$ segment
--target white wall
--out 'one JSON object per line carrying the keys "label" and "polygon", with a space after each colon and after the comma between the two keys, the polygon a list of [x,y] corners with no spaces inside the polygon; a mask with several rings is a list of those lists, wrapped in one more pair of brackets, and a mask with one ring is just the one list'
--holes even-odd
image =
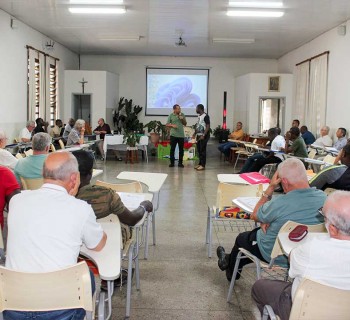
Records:
{"label": "white wall", "polygon": [[350,88],[349,90],[350,76],[350,22],[346,21],[347,33],[344,37],[337,34],[337,27],[331,30],[318,37],[297,49],[290,52],[282,57],[278,61],[278,68],[279,72],[285,72],[289,73],[294,72],[295,64],[317,55],[326,51],[330,51],[329,58],[327,102],[326,125],[330,126],[333,134],[338,127],[344,127],[350,130]]}
{"label": "white wall", "polygon": [[[237,120],[243,121],[244,130],[250,134],[259,132],[258,128],[259,112],[259,98],[262,97],[281,98],[285,98],[285,105],[284,128],[280,128],[284,130],[288,129],[291,123],[291,113],[293,102],[293,74],[262,73],[253,73],[245,75],[236,78],[235,85],[236,96],[235,97],[235,104],[237,108]],[[268,81],[270,76],[280,76],[280,92],[268,92]]]}
{"label": "white wall", "polygon": [[87,82],[84,87],[84,94],[91,94],[91,122],[90,124],[93,129],[97,127],[97,122],[99,118],[104,118],[106,122],[111,121],[111,114],[110,110],[115,108],[115,104],[118,97],[118,76],[114,74],[104,71],[70,70],[66,70],[64,76],[65,76],[64,99],[64,113],[70,117],[73,113],[73,104],[72,106],[73,98],[72,100],[73,94],[82,94],[82,86],[81,82],[83,78]]}
{"label": "white wall", "polygon": [[[49,38],[17,20],[17,29],[11,29],[10,25],[11,17],[5,12],[0,10],[0,68],[1,72],[0,83],[1,92],[0,97],[0,128],[4,129],[11,140],[18,135],[20,130],[24,127],[27,120],[27,53],[26,44],[42,51],[42,43]],[[58,71],[59,86],[63,88],[64,79],[63,72],[66,69],[73,69],[78,68],[78,55],[57,43],[56,42],[54,51],[49,54],[60,59]],[[63,89],[59,93],[59,101],[63,102]]]}
{"label": "white wall", "polygon": [[[227,90],[227,123],[229,128],[233,129],[234,91],[234,87],[235,77],[251,72],[277,72],[277,61],[272,59],[247,59],[201,58],[170,57],[114,56],[83,55],[81,58],[81,68],[87,70],[104,70],[119,74],[119,96],[124,98],[133,99],[134,103],[144,107],[146,102],[146,66],[173,67],[201,67],[210,68],[209,83],[208,105],[212,128],[222,123],[223,92]],[[167,117],[144,116],[145,110],[144,108],[140,115],[140,121],[146,123],[155,118],[160,120],[165,123]],[[196,122],[196,117],[187,119],[190,126]]]}

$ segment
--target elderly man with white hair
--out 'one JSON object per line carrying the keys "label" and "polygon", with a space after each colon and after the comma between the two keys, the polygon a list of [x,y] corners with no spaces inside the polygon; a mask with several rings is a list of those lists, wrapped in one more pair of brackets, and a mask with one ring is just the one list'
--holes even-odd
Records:
{"label": "elderly man with white hair", "polygon": [[[225,254],[225,250],[221,246],[217,248],[218,261],[218,265],[221,270],[226,270],[226,277],[230,282],[238,253],[240,248],[244,248],[256,256],[261,260],[269,263],[271,258],[271,253],[280,228],[289,220],[308,225],[318,224],[324,221],[323,217],[317,210],[323,206],[326,197],[325,193],[314,188],[310,188],[307,177],[304,165],[299,159],[294,158],[290,158],[280,164],[267,189],[262,195],[253,212],[251,218],[257,222],[260,222],[260,227],[253,230],[241,233],[237,237],[234,246],[230,254]],[[276,197],[272,197],[275,188],[281,184],[286,195],[280,195]],[[288,262],[286,258],[282,256],[276,259],[276,263],[282,266],[286,266]],[[244,265],[253,262],[249,259],[240,259],[239,271],[241,271]],[[239,279],[241,273],[238,273],[236,279]]]}
{"label": "elderly man with white hair", "polygon": [[321,212],[325,219],[325,224],[330,237],[317,237],[297,247],[291,251],[289,276],[294,279],[293,283],[281,281],[264,279],[256,282],[252,289],[252,296],[261,312],[266,304],[271,306],[280,319],[284,320],[289,319],[293,299],[302,278],[306,277],[310,279],[332,287],[344,290],[350,290],[350,224],[350,193],[345,191],[336,191],[328,197]]}
{"label": "elderly man with white hair", "polygon": [[67,140],[67,146],[83,144],[84,142],[85,122],[83,119],[78,119],[75,123],[74,127],[69,134]]}
{"label": "elderly man with white hair", "polygon": [[42,178],[42,171],[44,162],[48,154],[51,142],[51,138],[49,134],[40,132],[34,135],[32,141],[33,154],[26,157],[27,158],[19,159],[15,167],[14,172],[17,179],[21,185],[20,177],[32,179],[38,178]]}
{"label": "elderly man with white hair", "polygon": [[20,133],[19,138],[21,142],[30,142],[31,140],[33,131],[35,127],[36,126],[34,121],[27,121],[26,126],[26,127],[22,129]]}
{"label": "elderly man with white hair", "polygon": [[329,135],[330,128],[328,126],[324,126],[320,129],[320,133],[321,135],[314,143],[314,145],[325,147],[332,147],[333,143],[332,139]]}
{"label": "elderly man with white hair", "polygon": [[7,139],[6,135],[4,131],[0,129],[0,165],[3,166],[7,167],[12,170],[14,170],[18,160],[8,151],[4,149],[6,145]]}
{"label": "elderly man with white hair", "polygon": [[[9,209],[6,267],[15,271],[34,273],[44,273],[59,270],[76,264],[82,243],[91,250],[98,251],[102,250],[105,245],[107,237],[102,228],[97,222],[93,209],[84,201],[74,198],[81,182],[76,158],[69,152],[57,152],[49,155],[45,161],[43,169],[44,185],[38,190],[25,191],[12,197]],[[85,309],[71,309],[69,310],[62,310],[39,312],[15,311],[4,311],[4,319],[76,319],[82,320],[85,316]],[[92,289],[94,292],[94,280],[92,275]]]}

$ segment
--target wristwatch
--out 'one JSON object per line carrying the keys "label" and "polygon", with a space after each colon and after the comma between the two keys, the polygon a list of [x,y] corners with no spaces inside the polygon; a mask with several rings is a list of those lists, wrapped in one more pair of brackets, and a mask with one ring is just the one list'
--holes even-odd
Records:
{"label": "wristwatch", "polygon": [[267,194],[268,193],[263,192],[262,195],[264,197],[268,199],[269,200],[273,199],[272,198],[272,196]]}

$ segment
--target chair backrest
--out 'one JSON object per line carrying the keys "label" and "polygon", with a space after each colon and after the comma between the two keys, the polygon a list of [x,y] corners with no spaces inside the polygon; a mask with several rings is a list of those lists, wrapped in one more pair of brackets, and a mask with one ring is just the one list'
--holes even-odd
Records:
{"label": "chair backrest", "polygon": [[[283,254],[283,252],[277,237],[275,241],[275,243],[271,253],[271,261],[270,265],[272,265],[275,258]],[[297,225],[305,225],[294,221],[288,221],[280,228],[279,233],[288,233],[294,229]],[[322,224],[310,225],[306,225],[308,228],[308,232],[327,232],[327,230],[324,223],[320,223]]]}
{"label": "chair backrest", "polygon": [[138,144],[136,145],[143,145],[147,146],[149,142],[149,137],[146,135],[142,135],[140,138],[140,140]]}
{"label": "chair backrest", "polygon": [[328,164],[333,165],[336,158],[336,157],[333,156],[329,154],[325,156],[323,160],[324,162]]}
{"label": "chair backrest", "polygon": [[33,149],[31,149],[24,151],[24,152],[27,157],[31,155],[33,155]]}
{"label": "chair backrest", "polygon": [[315,158],[317,152],[315,148],[314,150],[313,148],[309,151],[308,156],[308,158],[313,159]]}
{"label": "chair backrest", "polygon": [[65,149],[65,147],[64,142],[60,139],[58,142],[60,146],[61,149]]}
{"label": "chair backrest", "polygon": [[20,153],[18,153],[14,156],[18,159],[22,159],[23,157],[24,156]]}
{"label": "chair backrest", "polygon": [[95,184],[99,186],[102,186],[113,189],[114,190],[117,192],[123,192],[138,193],[142,193],[143,191],[141,183],[137,181],[132,182],[128,183],[120,184],[116,184],[108,183],[103,181],[97,180]]}
{"label": "chair backrest", "polygon": [[43,178],[36,178],[34,179],[24,178],[21,176],[20,178],[22,186],[24,190],[35,190],[40,188],[43,184],[44,183]]}
{"label": "chair backrest", "polygon": [[255,197],[259,191],[259,185],[247,185],[237,184],[219,183],[217,191],[216,208],[220,208],[224,206],[233,206],[232,200],[238,197]]}
{"label": "chair backrest", "polygon": [[48,311],[79,308],[82,308],[91,313],[93,309],[91,283],[89,269],[84,261],[73,266],[53,272],[43,273],[29,273],[14,271],[0,266],[0,311],[8,310],[29,311]]}
{"label": "chair backrest", "polygon": [[51,142],[50,147],[50,148],[52,152],[56,152],[56,148],[55,147]]}
{"label": "chair backrest", "polygon": [[296,293],[293,303],[289,320],[312,319],[324,320],[333,319],[342,320],[349,319],[350,311],[350,290],[343,290],[331,287],[305,278],[301,282]]}

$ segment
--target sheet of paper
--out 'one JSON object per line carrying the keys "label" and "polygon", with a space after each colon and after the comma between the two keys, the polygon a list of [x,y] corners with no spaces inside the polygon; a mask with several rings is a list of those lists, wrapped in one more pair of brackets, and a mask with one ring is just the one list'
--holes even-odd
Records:
{"label": "sheet of paper", "polygon": [[145,196],[143,194],[133,193],[117,192],[121,199],[121,200],[125,206],[126,207],[130,210],[133,210],[139,207],[140,203],[145,200]]}
{"label": "sheet of paper", "polygon": [[252,213],[256,205],[260,198],[261,197],[239,197],[235,199],[233,199],[233,203],[235,204],[242,209],[247,212]]}

